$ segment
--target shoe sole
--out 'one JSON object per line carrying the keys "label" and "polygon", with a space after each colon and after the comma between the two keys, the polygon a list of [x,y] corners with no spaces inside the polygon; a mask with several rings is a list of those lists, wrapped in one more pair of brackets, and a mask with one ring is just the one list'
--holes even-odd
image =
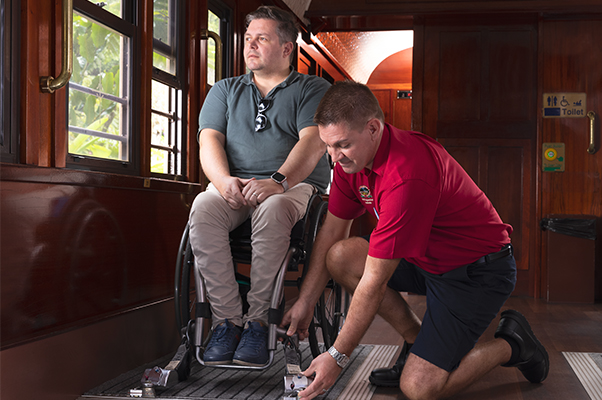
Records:
{"label": "shoe sole", "polygon": [[263,364],[260,364],[248,362],[240,360],[233,360],[232,363],[238,365],[252,367],[264,367],[268,365],[269,361]]}
{"label": "shoe sole", "polygon": [[[541,352],[544,359],[544,363],[545,367],[543,378],[541,380],[531,381],[533,383],[540,383],[544,381],[547,377],[549,370],[549,356],[545,348],[537,338],[533,332],[530,325],[525,317],[519,312],[515,310],[510,309],[503,312],[502,311],[501,318],[509,319],[511,320],[525,330],[530,337],[536,344],[536,349],[532,357],[532,358],[536,356],[538,351]],[[515,366],[520,368],[524,364],[520,364]],[[511,337],[513,335],[508,335]]]}
{"label": "shoe sole", "polygon": [[207,366],[213,366],[228,365],[232,364],[232,360],[227,360],[223,361],[203,361],[203,364]]}
{"label": "shoe sole", "polygon": [[399,387],[400,382],[398,381],[400,380],[394,381],[383,381],[374,379],[370,376],[369,379],[370,383],[378,387]]}

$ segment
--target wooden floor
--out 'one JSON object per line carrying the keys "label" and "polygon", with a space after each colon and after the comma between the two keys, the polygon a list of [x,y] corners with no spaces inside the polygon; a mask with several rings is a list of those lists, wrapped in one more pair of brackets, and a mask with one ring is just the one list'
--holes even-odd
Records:
{"label": "wooden floor", "polygon": [[[498,367],[463,392],[452,398],[459,400],[512,400],[535,399],[558,400],[591,400],[562,354],[563,351],[580,352],[602,352],[602,304],[588,305],[562,304],[553,304],[540,300],[525,298],[510,298],[502,309],[512,308],[519,311],[527,317],[535,334],[548,351],[550,359],[550,370],[548,378],[541,384],[532,384],[525,379],[518,369]],[[404,340],[383,320],[378,315],[361,342],[367,344],[396,344],[401,347]],[[378,388],[372,400],[406,399],[397,388]],[[420,318],[424,314],[425,308],[424,296],[409,295],[405,298]],[[482,341],[492,340],[499,317],[491,325],[482,337]]]}

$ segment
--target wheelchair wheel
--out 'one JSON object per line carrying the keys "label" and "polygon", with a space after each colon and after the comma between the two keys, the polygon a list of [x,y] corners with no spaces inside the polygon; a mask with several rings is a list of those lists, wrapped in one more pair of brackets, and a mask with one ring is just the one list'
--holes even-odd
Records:
{"label": "wheelchair wheel", "polygon": [[314,311],[314,320],[310,326],[309,333],[309,340],[311,352],[314,358],[323,352],[328,350],[334,343],[344,323],[349,305],[349,296],[339,284],[331,280],[320,297]]}
{"label": "wheelchair wheel", "polygon": [[[309,340],[311,352],[314,358],[329,348],[334,342],[345,319],[346,311],[348,307],[348,297],[340,285],[331,280],[326,287],[319,300],[314,311],[314,318],[309,327]],[[308,230],[305,241],[306,245],[305,263],[309,262],[314,243],[318,232],[321,227],[327,212],[328,206],[328,202],[319,200],[312,204],[312,218],[308,225]],[[304,267],[301,280],[305,278],[306,270]]]}
{"label": "wheelchair wheel", "polygon": [[183,234],[178,252],[178,260],[177,258],[174,286],[176,319],[177,328],[180,332],[187,327],[188,323],[195,314],[194,308],[196,303],[194,285],[194,258],[189,240],[189,225],[187,224]]}

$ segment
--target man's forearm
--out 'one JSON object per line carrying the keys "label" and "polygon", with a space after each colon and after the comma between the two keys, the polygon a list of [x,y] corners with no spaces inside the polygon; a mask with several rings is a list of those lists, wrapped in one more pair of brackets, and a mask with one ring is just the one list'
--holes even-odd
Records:
{"label": "man's forearm", "polygon": [[331,247],[337,242],[348,237],[352,221],[344,220],[340,219],[329,213],[328,213],[322,228],[319,232],[313,247],[308,269],[301,288],[299,299],[311,306],[315,305],[330,277],[329,273],[326,266],[326,256]]}
{"label": "man's forearm", "polygon": [[229,176],[230,172],[225,147],[225,136],[220,132],[210,129],[204,129],[199,136],[199,153],[201,165],[206,176],[211,180],[217,180],[225,176]]}
{"label": "man's forearm", "polygon": [[[318,162],[325,155],[325,146],[316,133],[311,132],[307,134],[302,135],[300,139],[290,152],[282,166],[278,170],[286,176],[290,187],[292,187],[301,182],[311,174]],[[309,127],[317,129],[315,127]]]}
{"label": "man's forearm", "polygon": [[349,311],[347,315],[345,323],[334,345],[339,352],[349,355],[360,342],[373,320],[377,313],[384,296],[387,287],[387,283],[397,265],[400,260],[381,260],[368,257],[364,273],[354,292]]}

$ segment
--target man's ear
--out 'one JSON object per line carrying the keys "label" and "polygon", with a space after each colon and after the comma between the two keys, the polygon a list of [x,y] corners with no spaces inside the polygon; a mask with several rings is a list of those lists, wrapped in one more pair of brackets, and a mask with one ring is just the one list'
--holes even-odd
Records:
{"label": "man's ear", "polygon": [[379,137],[380,133],[383,129],[383,125],[381,121],[377,118],[371,118],[373,119],[369,120],[367,124],[369,133],[373,139]]}
{"label": "man's ear", "polygon": [[285,58],[290,56],[294,50],[295,46],[293,42],[287,42],[284,44],[283,55]]}

